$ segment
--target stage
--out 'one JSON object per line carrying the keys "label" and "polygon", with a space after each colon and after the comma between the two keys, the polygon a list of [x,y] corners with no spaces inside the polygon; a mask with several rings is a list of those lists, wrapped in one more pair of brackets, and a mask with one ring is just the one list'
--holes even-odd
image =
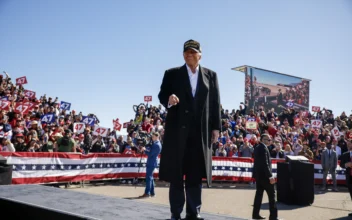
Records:
{"label": "stage", "polygon": [[[46,186],[38,185],[4,185],[0,187],[0,201],[1,211],[3,216],[10,216],[15,219],[19,218],[54,219],[137,219],[153,219],[164,220],[170,218],[170,214],[169,207],[165,206],[146,203],[139,199],[131,200],[116,198],[79,192]],[[231,216],[215,215],[203,213],[202,217],[210,220],[240,220],[240,218],[235,218]]]}

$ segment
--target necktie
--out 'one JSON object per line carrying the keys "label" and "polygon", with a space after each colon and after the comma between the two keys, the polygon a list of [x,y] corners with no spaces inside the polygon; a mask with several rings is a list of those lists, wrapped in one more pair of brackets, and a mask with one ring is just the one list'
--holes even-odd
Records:
{"label": "necktie", "polygon": [[330,157],[330,149],[329,151],[329,159]]}

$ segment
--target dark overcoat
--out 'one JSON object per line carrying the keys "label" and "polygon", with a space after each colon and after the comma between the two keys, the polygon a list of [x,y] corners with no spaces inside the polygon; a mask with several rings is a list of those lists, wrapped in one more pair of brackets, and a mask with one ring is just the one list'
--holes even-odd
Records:
{"label": "dark overcoat", "polygon": [[346,184],[348,188],[350,194],[351,200],[352,198],[352,190],[351,173],[351,168],[347,167],[347,169],[346,167],[346,163],[351,162],[351,160],[350,151],[346,151],[348,152],[343,153],[340,158],[340,167],[343,168],[346,168],[346,170],[345,171]]}
{"label": "dark overcoat", "polygon": [[[182,167],[187,138],[191,125],[194,121],[190,120],[189,114],[193,114],[195,118],[195,123],[191,126],[196,126],[196,130],[200,132],[199,139],[200,149],[203,149],[205,173],[201,176],[207,179],[208,188],[210,187],[212,178],[212,151],[211,144],[212,130],[221,130],[220,101],[220,96],[217,75],[215,72],[206,68],[199,66],[199,73],[197,87],[197,100],[194,104],[191,87],[186,65],[166,70],[163,79],[160,91],[158,96],[161,103],[168,111],[165,123],[165,130],[163,143],[163,147],[161,153],[159,175],[159,179],[169,182],[176,181],[183,177]],[[168,108],[168,101],[171,94],[175,94],[179,99],[179,104]],[[192,111],[195,103],[196,111]]]}

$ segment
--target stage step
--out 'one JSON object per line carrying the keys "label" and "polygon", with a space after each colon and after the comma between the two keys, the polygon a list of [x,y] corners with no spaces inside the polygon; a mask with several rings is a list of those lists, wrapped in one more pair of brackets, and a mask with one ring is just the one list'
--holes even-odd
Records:
{"label": "stage step", "polygon": [[[134,220],[147,219],[152,219],[165,220],[170,218],[170,208],[167,206],[157,205],[136,200],[130,200],[90,194],[86,193],[67,190],[59,188],[37,185],[4,185],[0,187],[0,202],[1,212],[3,216],[10,216],[14,219],[22,218],[31,219],[63,219],[67,220],[90,219],[130,219]],[[211,220],[232,220],[241,219],[230,216],[216,215],[203,212],[202,217]]]}

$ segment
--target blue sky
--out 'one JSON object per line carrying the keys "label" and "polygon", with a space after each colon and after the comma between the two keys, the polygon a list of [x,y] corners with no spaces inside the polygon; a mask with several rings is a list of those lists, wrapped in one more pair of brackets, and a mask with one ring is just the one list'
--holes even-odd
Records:
{"label": "blue sky", "polygon": [[94,113],[98,115],[102,126],[112,127],[112,119],[118,117],[122,123],[134,117],[132,105],[142,103],[144,95],[153,95],[153,104],[158,104],[157,97],[164,71],[169,68],[183,65],[182,48],[184,42],[190,39],[199,40],[203,49],[201,64],[218,72],[222,104],[227,109],[237,109],[244,96],[244,74],[230,69],[237,66],[248,65],[311,79],[310,104],[330,108],[340,114],[344,109],[349,115],[351,111],[350,98],[350,89],[352,62],[352,1],[348,0],[333,1],[328,0],[314,1],[297,0],[293,1],[199,1],[152,1],[120,1],[116,0],[95,1],[91,0],[59,1],[35,0],[31,1],[15,0],[0,0],[0,70],[8,72],[12,78],[27,76],[29,83],[25,88],[35,90],[39,96],[45,94],[72,103],[72,108],[85,114]]}

